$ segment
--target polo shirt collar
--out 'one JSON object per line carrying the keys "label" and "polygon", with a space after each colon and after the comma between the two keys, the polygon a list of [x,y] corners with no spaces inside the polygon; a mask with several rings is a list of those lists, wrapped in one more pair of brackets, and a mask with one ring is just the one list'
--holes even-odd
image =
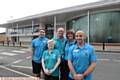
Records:
{"label": "polo shirt collar", "polygon": [[74,48],[79,49],[86,49],[87,45],[86,43],[83,45],[84,46],[80,48],[80,46],[79,48],[77,44],[75,44],[76,47]]}

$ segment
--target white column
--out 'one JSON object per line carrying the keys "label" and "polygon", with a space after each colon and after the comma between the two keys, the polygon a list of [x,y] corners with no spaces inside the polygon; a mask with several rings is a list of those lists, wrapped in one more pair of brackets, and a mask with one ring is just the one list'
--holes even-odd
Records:
{"label": "white column", "polygon": [[67,31],[66,30],[66,23],[64,23],[65,29],[65,36]]}
{"label": "white column", "polygon": [[56,33],[56,16],[54,16],[54,36]]}
{"label": "white column", "polygon": [[87,37],[87,41],[89,45],[89,41],[90,29],[90,18],[89,9],[88,11],[88,26]]}
{"label": "white column", "polygon": [[33,34],[34,26],[34,21],[32,19],[32,32]]}
{"label": "white column", "polygon": [[9,28],[6,28],[6,32],[7,40],[6,41],[10,40],[9,39],[10,34],[11,35],[8,29]]}
{"label": "white column", "polygon": [[18,24],[16,24],[17,26],[16,25],[17,33],[17,37],[16,35],[17,41],[18,42],[19,42],[19,38],[18,40],[19,36],[18,29]]}

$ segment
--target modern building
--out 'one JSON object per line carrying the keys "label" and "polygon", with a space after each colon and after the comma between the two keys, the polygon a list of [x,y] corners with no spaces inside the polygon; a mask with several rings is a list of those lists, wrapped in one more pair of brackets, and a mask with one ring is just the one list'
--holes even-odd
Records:
{"label": "modern building", "polygon": [[72,7],[56,10],[43,13],[29,16],[13,20],[6,22],[8,23],[2,24],[0,26],[6,28],[7,28],[6,33],[10,41],[15,42],[31,42],[31,40],[39,34],[38,31],[39,28],[45,28],[47,35],[47,37],[52,38],[53,36],[53,34],[55,34],[58,27],[62,27],[65,28],[65,31],[72,29],[76,31],[79,30],[84,30],[87,36],[87,41],[91,43],[100,43],[104,42],[113,43],[120,43],[120,0],[100,0],[102,1],[87,4],[74,6]]}

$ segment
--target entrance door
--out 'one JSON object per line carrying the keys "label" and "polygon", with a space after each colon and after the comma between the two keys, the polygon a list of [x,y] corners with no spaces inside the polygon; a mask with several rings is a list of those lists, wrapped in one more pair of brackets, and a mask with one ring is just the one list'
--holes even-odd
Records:
{"label": "entrance door", "polygon": [[52,39],[54,34],[54,28],[52,24],[46,24],[45,26],[46,36],[47,38]]}

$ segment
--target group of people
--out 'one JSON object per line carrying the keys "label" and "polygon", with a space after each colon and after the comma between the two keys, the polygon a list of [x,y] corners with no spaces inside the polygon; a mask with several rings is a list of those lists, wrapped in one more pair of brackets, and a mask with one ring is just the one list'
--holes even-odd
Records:
{"label": "group of people", "polygon": [[39,37],[33,40],[32,43],[32,52],[31,50],[32,56],[32,62],[33,72],[35,75],[35,76],[40,78],[41,80],[41,71],[43,71],[44,77],[45,80],[92,80],[92,73],[94,70],[96,66],[96,54],[94,48],[89,44],[85,43],[84,38],[85,40],[85,34],[83,31],[79,30],[75,33],[71,30],[66,32],[66,38],[64,35],[64,28],[58,28],[57,33],[57,35],[52,39],[50,39],[50,40],[45,37],[45,31],[44,29],[40,29],[39,33]]}

